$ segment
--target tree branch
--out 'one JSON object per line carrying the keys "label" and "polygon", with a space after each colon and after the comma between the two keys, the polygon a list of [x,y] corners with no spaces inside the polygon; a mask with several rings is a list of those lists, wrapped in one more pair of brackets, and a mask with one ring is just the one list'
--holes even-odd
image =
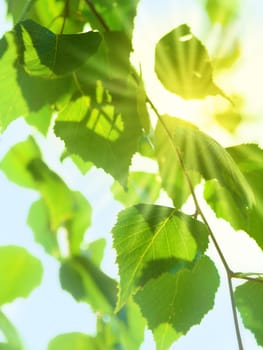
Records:
{"label": "tree branch", "polygon": [[104,29],[106,31],[110,31],[110,29],[107,24],[102,17],[98,12],[95,7],[93,3],[92,4],[92,0],[85,0],[86,4],[87,4],[91,11],[98,20]]}

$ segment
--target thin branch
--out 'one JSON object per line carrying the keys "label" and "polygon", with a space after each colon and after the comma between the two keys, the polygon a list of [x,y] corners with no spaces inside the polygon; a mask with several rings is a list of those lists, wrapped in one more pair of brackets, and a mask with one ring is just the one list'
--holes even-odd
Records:
{"label": "thin branch", "polygon": [[179,161],[187,182],[195,205],[196,211],[200,216],[207,227],[210,236],[221,260],[226,271],[227,275],[228,282],[230,294],[232,311],[234,322],[237,340],[238,342],[239,350],[244,350],[242,343],[236,309],[234,299],[233,289],[232,285],[231,278],[234,275],[229,266],[220,247],[204,214],[200,206],[194,190],[194,188],[188,173],[186,169],[180,152],[173,142],[173,137],[170,131],[167,127],[157,109],[153,103],[147,95],[146,101],[147,100],[167,134],[168,138],[177,157]]}
{"label": "thin branch", "polygon": [[63,20],[62,25],[60,32],[60,34],[63,34],[65,26],[66,21],[68,16],[69,16],[69,4],[70,0],[66,0],[65,2],[65,6],[64,7],[62,16]]}
{"label": "thin branch", "polygon": [[92,0],[85,0],[86,3],[89,7],[91,11],[95,16],[98,20],[104,29],[106,31],[110,31],[110,29],[107,24],[102,17],[98,12],[95,7],[93,3],[92,4]]}
{"label": "thin branch", "polygon": [[[233,278],[246,280],[248,281],[252,281],[254,282],[263,284],[263,278],[261,277],[262,278],[257,278],[251,277],[247,275],[238,273],[233,273],[231,277]],[[261,275],[262,277],[262,274]]]}
{"label": "thin branch", "polygon": [[239,325],[237,312],[235,304],[233,288],[232,283],[231,276],[228,272],[227,275],[227,276],[229,291],[231,303],[232,312],[234,321],[236,335],[239,348],[239,350],[244,350],[244,347],[243,347],[241,335]]}

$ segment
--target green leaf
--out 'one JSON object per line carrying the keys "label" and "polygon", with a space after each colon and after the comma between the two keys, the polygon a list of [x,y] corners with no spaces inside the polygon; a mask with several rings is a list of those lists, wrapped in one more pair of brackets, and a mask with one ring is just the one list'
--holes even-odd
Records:
{"label": "green leaf", "polygon": [[70,259],[64,261],[60,269],[60,279],[62,288],[68,291],[77,300],[87,301],[96,312],[112,313],[116,303],[117,286],[115,281],[100,270],[91,260],[88,255],[84,254],[80,256],[75,256]]}
{"label": "green leaf", "polygon": [[114,247],[117,252],[117,262],[119,267],[120,283],[119,299],[117,309],[121,308],[131,294],[134,294],[136,290],[148,280],[164,272],[177,270],[194,261],[196,257],[207,248],[208,240],[208,233],[205,226],[196,220],[171,208],[152,205],[137,205],[137,206],[129,208],[119,213],[117,223],[112,231],[114,240]]}
{"label": "green leaf", "polygon": [[36,184],[30,173],[27,168],[28,164],[35,159],[40,159],[41,155],[39,148],[32,137],[29,137],[28,139],[17,144],[11,147],[3,159],[0,164],[0,169],[3,171],[10,181],[14,182],[19,185],[25,187],[32,188],[36,189]]}
{"label": "green leaf", "polygon": [[237,17],[239,8],[239,1],[237,0],[227,1],[229,0],[206,0],[206,9],[209,16],[211,22],[214,23],[219,23],[223,25],[226,25],[232,21]]}
{"label": "green leaf", "polygon": [[106,241],[104,238],[100,238],[95,241],[91,242],[88,246],[87,250],[85,251],[85,255],[99,268],[104,255],[104,250],[106,245]]}
{"label": "green leaf", "polygon": [[256,145],[252,144],[246,144],[228,148],[228,151],[231,155],[242,172],[254,194],[254,205],[250,208],[242,208],[227,190],[219,186],[219,184],[212,182],[208,182],[205,186],[205,190],[204,195],[206,200],[218,217],[223,218],[229,222],[235,230],[243,230],[248,233],[249,236],[255,240],[261,249],[263,249],[262,224],[263,220],[263,187],[262,183],[263,169],[263,150]]}
{"label": "green leaf", "polygon": [[0,312],[0,330],[4,335],[8,343],[0,343],[0,349],[7,350],[23,350],[23,346],[21,342],[19,334],[15,327],[5,315],[1,310]]}
{"label": "green leaf", "polygon": [[8,32],[0,41],[0,124],[0,128],[3,132],[9,124],[18,117],[22,116],[26,117],[30,112],[35,112],[41,110],[40,113],[42,113],[42,108],[47,104],[58,104],[61,99],[71,94],[71,89],[72,79],[68,77],[54,80],[48,80],[30,76],[24,71],[22,66],[17,63],[17,49],[15,41],[14,32]]}
{"label": "green leaf", "polygon": [[183,24],[173,30],[161,38],[156,45],[155,56],[155,71],[159,79],[166,89],[186,99],[202,99],[209,95],[215,95],[219,94],[224,95],[222,91],[217,87],[213,81],[212,73],[212,66],[206,49],[199,39],[194,36],[188,25]]}
{"label": "green leaf", "polygon": [[263,298],[263,285],[262,281],[249,281],[237,287],[235,291],[235,300],[243,322],[245,327],[249,329],[254,335],[259,346],[263,346],[263,331],[262,333],[263,325],[263,317],[262,319],[263,312],[263,306],[262,302]]}
{"label": "green leaf", "polygon": [[91,225],[91,207],[89,203],[86,199],[80,192],[76,191],[71,191],[71,199],[73,203],[72,208],[73,206],[71,219],[66,222],[65,226],[68,232],[68,240],[71,254],[73,255],[79,253],[81,248],[81,244],[83,240],[86,229]]}
{"label": "green leaf", "polygon": [[30,208],[27,220],[27,224],[29,225],[32,230],[34,235],[35,241],[43,246],[47,253],[57,257],[59,256],[59,248],[56,234],[56,230],[52,230],[50,220],[49,211],[47,206],[43,199],[40,199],[32,204]]}
{"label": "green leaf", "polygon": [[98,345],[94,338],[88,335],[81,333],[76,332],[72,333],[67,333],[59,335],[52,339],[48,345],[48,350],[62,350],[60,349],[67,350],[88,350],[86,349],[95,350],[102,350],[102,348],[97,346]]}
{"label": "green leaf", "polygon": [[0,41],[0,130],[1,132],[5,130],[9,123],[19,116],[27,114],[28,108],[26,101],[25,101],[21,90],[17,82],[17,72],[14,65],[16,58],[16,47],[14,38],[11,33],[6,33],[4,37]]}
{"label": "green leaf", "polygon": [[166,323],[170,324],[176,332],[174,341],[181,334],[186,334],[193,325],[199,324],[206,313],[213,308],[214,302],[215,294],[219,285],[219,276],[214,264],[208,257],[203,256],[194,266],[191,270],[187,269],[183,269],[174,274],[165,273],[156,279],[151,280],[135,295],[135,300],[140,306],[143,315],[147,320],[150,329],[154,330]]}
{"label": "green leaf", "polygon": [[102,168],[120,182],[125,184],[132,155],[137,151],[137,141],[141,132],[138,120],[136,120],[136,110],[134,106],[136,97],[133,92],[126,89],[126,93],[123,91],[117,102],[117,97],[112,104],[107,104],[99,105],[94,108],[90,103],[90,99],[86,96],[79,96],[70,102],[67,106],[59,115],[55,125],[55,131],[56,135],[64,140],[68,152],[79,155],[85,161],[91,161],[98,167]]}
{"label": "green leaf", "polygon": [[20,62],[28,74],[39,77],[48,78],[59,76],[72,72],[84,64],[87,59],[96,52],[101,40],[100,34],[96,32],[91,32],[76,34],[55,34],[48,29],[38,24],[31,20],[27,20],[19,23],[15,26],[15,30],[17,39],[18,51],[20,55]]}
{"label": "green leaf", "polygon": [[21,20],[35,0],[21,0],[18,2],[15,0],[9,0],[5,2],[7,2],[7,6],[8,14],[12,16],[13,18],[13,22],[15,23]]}
{"label": "green leaf", "polygon": [[[175,207],[180,208],[186,201],[190,194],[190,189],[180,163],[176,154],[172,143],[169,139],[165,130],[161,123],[158,123],[155,131],[154,144],[155,142],[156,156],[159,167],[159,171],[161,178],[163,187],[169,196],[173,201]],[[177,126],[177,121],[173,118],[165,117],[165,123],[170,131],[173,131]],[[194,186],[200,182],[201,178],[199,174],[195,171],[190,170],[189,175]]]}
{"label": "green leaf", "polygon": [[33,126],[45,136],[46,136],[48,131],[52,116],[53,112],[49,105],[45,105],[37,112],[33,112],[29,114],[26,118],[26,122],[31,125]]}
{"label": "green leaf", "polygon": [[156,346],[156,350],[163,350],[170,349],[170,347],[181,335],[181,333],[177,333],[170,323],[162,323],[156,328],[155,328],[153,333]]}
{"label": "green leaf", "polygon": [[[139,0],[133,0],[129,1],[117,0],[113,2],[112,1],[96,0],[91,1],[87,1],[88,4],[91,3],[104,21],[104,22],[111,31],[119,30],[125,32],[130,38],[132,33],[133,27],[133,21],[136,14],[136,10]],[[89,8],[85,9],[84,12],[88,19],[92,27],[101,31],[105,31],[105,28],[92,9],[90,5]]]}
{"label": "green leaf", "polygon": [[191,170],[198,171],[205,180],[215,179],[230,192],[239,204],[241,208],[251,207],[253,202],[253,194],[248,183],[243,175],[240,171],[237,165],[227,151],[216,141],[201,131],[194,125],[176,118],[174,118],[167,116],[163,116],[162,119],[166,125],[173,139],[173,144],[176,149],[173,153],[176,159],[178,151],[186,169]]}
{"label": "green leaf", "polygon": [[42,276],[43,270],[40,261],[29,253],[24,248],[16,246],[2,246],[0,249],[0,283],[1,287],[0,292],[0,305],[8,303],[19,297],[26,297],[30,294],[32,290],[40,284]]}
{"label": "green leaf", "polygon": [[158,199],[160,192],[160,183],[156,174],[152,174],[143,172],[130,172],[128,179],[127,190],[125,191],[123,187],[117,182],[114,182],[111,188],[112,193],[113,191],[114,198],[123,204],[127,207],[137,204],[142,203],[154,203]]}

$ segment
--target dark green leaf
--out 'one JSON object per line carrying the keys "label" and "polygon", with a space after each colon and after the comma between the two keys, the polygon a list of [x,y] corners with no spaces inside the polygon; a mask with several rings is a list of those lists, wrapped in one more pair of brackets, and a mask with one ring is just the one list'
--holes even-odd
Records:
{"label": "dark green leaf", "polygon": [[263,302],[262,304],[263,296],[263,282],[261,279],[261,283],[258,281],[249,281],[237,287],[235,291],[235,300],[245,326],[247,328],[253,333],[259,346],[263,346],[263,316]]}
{"label": "dark green leaf", "polygon": [[102,350],[102,348],[98,346],[96,340],[92,337],[88,335],[81,333],[73,332],[75,333],[68,333],[62,334],[57,336],[51,340],[48,346],[48,350],[98,350]]}
{"label": "dark green leaf", "polygon": [[17,39],[18,51],[20,55],[20,63],[23,65],[26,72],[31,75],[45,78],[49,78],[69,73],[75,70],[80,66],[84,64],[87,59],[96,52],[101,40],[100,34],[95,32],[91,32],[76,34],[55,34],[45,27],[38,24],[31,20],[27,20],[17,24],[15,30]]}
{"label": "dark green leaf", "polygon": [[116,282],[100,270],[91,260],[87,255],[73,257],[62,264],[60,271],[60,279],[63,290],[64,289],[71,293],[76,300],[80,300],[87,301],[92,307],[96,311],[111,313],[115,307],[117,290]]}
{"label": "dark green leaf", "polygon": [[188,25],[183,24],[173,30],[161,38],[156,45],[155,58],[155,71],[159,79],[166,89],[186,99],[200,99],[204,98],[208,95],[215,95],[220,94],[224,95],[222,91],[214,84],[212,74],[212,66],[205,46],[192,34]]}
{"label": "dark green leaf", "polygon": [[16,246],[2,246],[0,249],[0,283],[1,287],[0,292],[0,305],[8,303],[19,297],[26,297],[30,294],[32,290],[40,284],[42,276],[43,271],[42,266],[39,260],[27,252],[24,248]]}
{"label": "dark green leaf", "polygon": [[114,198],[123,204],[127,207],[140,203],[154,203],[158,199],[160,192],[160,183],[156,174],[153,174],[141,172],[130,172],[128,179],[128,183],[126,192],[124,189],[118,182],[114,182],[111,188],[114,195]]}
{"label": "dark green leaf", "polygon": [[196,257],[207,248],[208,240],[208,233],[204,225],[188,216],[178,212],[171,208],[152,205],[139,205],[126,209],[119,214],[117,223],[112,231],[114,239],[114,247],[117,252],[117,262],[119,266],[120,282],[120,290],[117,308],[119,309],[127,300],[129,296],[135,292],[138,287],[146,282],[150,279],[166,271],[175,271],[194,261]]}
{"label": "dark green leaf", "polygon": [[186,122],[179,119],[167,116],[163,116],[162,119],[173,138],[173,144],[177,151],[173,152],[175,159],[178,151],[186,169],[199,172],[205,180],[213,179],[213,178],[217,179],[220,184],[230,191],[233,196],[239,204],[241,208],[251,207],[253,200],[253,194],[245,178],[232,158],[226,150],[215,140],[199,130],[199,129],[192,124]]}
{"label": "dark green leaf", "polygon": [[179,335],[186,334],[193,325],[199,324],[206,313],[213,308],[214,302],[215,294],[219,285],[219,276],[213,262],[207,257],[203,255],[191,270],[187,269],[183,269],[174,274],[165,273],[158,278],[151,280],[136,294],[135,301],[139,304],[143,314],[146,319],[150,329],[154,330],[164,324],[168,323],[175,329],[175,341]]}

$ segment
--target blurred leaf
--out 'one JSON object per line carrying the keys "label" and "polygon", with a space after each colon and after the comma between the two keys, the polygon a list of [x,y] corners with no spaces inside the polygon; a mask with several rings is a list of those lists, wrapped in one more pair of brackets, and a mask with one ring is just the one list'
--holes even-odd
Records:
{"label": "blurred leaf", "polygon": [[56,234],[56,230],[52,230],[50,220],[49,211],[47,206],[43,199],[39,199],[31,205],[28,216],[27,220],[27,224],[29,225],[33,232],[36,243],[37,242],[43,246],[47,253],[57,257],[59,256],[59,248],[57,239]]}
{"label": "blurred leaf", "polygon": [[1,310],[0,312],[0,330],[4,335],[8,343],[0,343],[0,349],[5,350],[23,350],[23,346],[20,339],[18,332],[15,327],[5,315]]}
{"label": "blurred leaf", "polygon": [[100,270],[90,259],[87,254],[79,256],[75,256],[63,262],[60,269],[60,279],[62,288],[69,292],[77,300],[87,301],[96,312],[112,313],[116,303],[117,286],[115,281]]}
{"label": "blurred leaf", "polygon": [[119,267],[120,283],[120,289],[117,309],[120,309],[127,300],[130,295],[134,293],[139,286],[146,283],[146,281],[164,272],[183,267],[185,261],[185,264],[193,262],[198,255],[206,249],[208,242],[208,234],[204,225],[200,222],[171,208],[152,205],[138,205],[127,209],[119,213],[117,222],[112,231],[114,240],[114,247],[117,252],[117,262]]}
{"label": "blurred leaf", "polygon": [[0,168],[5,174],[9,180],[21,186],[36,189],[37,187],[33,177],[30,173],[27,168],[28,164],[35,159],[40,159],[41,155],[39,148],[32,137],[30,137],[26,140],[18,143],[10,148],[7,153],[2,160],[0,164]]}
{"label": "blurred leaf", "polygon": [[[80,242],[86,229],[90,224],[90,206],[81,194],[72,192],[61,178],[54,172],[42,161],[40,151],[33,138],[29,137],[26,141],[21,142],[12,147],[7,153],[0,164],[0,168],[6,175],[8,179],[20,185],[38,190],[42,196],[49,213],[49,221],[45,226],[49,226],[49,231],[56,231],[61,225],[66,227],[69,232],[69,238],[72,251],[78,251]],[[39,215],[44,219],[45,215],[43,213]],[[40,214],[38,209],[34,214]]]}
{"label": "blurred leaf", "polygon": [[229,34],[227,31],[223,31],[222,35],[218,40],[218,48],[219,54],[214,56],[213,59],[213,67],[214,71],[219,72],[226,69],[231,69],[236,62],[237,62],[241,55],[241,46],[240,41],[239,39],[235,39],[228,48],[221,52],[222,48],[222,41]]}
{"label": "blurred leaf", "polygon": [[96,52],[101,40],[99,33],[91,32],[76,34],[55,34],[45,27],[42,26],[31,20],[19,22],[15,27],[18,49],[20,56],[20,63],[23,65],[26,72],[31,75],[40,77],[49,78],[69,73],[75,70],[80,66],[84,64],[87,59]]}
{"label": "blurred leaf", "polygon": [[[179,119],[167,116],[163,116],[162,119],[173,137],[173,143],[180,155],[184,163],[185,168],[191,170],[198,171],[205,180],[216,178],[220,184],[229,190],[239,205],[241,210],[251,206],[253,202],[253,194],[245,178],[234,161],[226,150],[215,140],[199,130],[197,127],[192,124]],[[174,151],[174,157],[177,158],[177,152]]]}
{"label": "blurred leaf", "polygon": [[263,311],[263,302],[262,304],[263,296],[263,284],[261,279],[261,283],[256,281],[249,281],[237,287],[235,291],[235,300],[243,322],[245,327],[249,329],[254,335],[259,346],[263,346],[263,331],[262,333],[263,325],[263,317],[262,319]]}
{"label": "blurred leaf", "polygon": [[86,162],[79,156],[75,154],[69,154],[66,149],[62,155],[60,159],[62,160],[60,161],[64,161],[64,159],[70,158],[76,166],[80,171],[82,175],[84,175],[90,170],[93,165],[91,162]]}
{"label": "blurred leaf", "polygon": [[242,121],[242,115],[238,112],[232,111],[234,110],[229,109],[221,113],[216,113],[215,116],[216,121],[224,128],[230,132],[233,133],[240,124]]}
{"label": "blurred leaf", "polygon": [[230,0],[232,1],[224,0],[206,0],[206,9],[209,16],[211,22],[214,23],[219,23],[223,25],[226,25],[232,21],[237,17],[239,8],[239,0]]}
{"label": "blurred leaf", "polygon": [[224,96],[224,93],[214,84],[212,74],[212,66],[205,46],[192,34],[188,25],[183,24],[173,30],[161,38],[156,45],[155,58],[155,71],[159,79],[166,89],[186,99],[202,99],[209,95],[215,95],[220,94]]}
{"label": "blurred leaf", "polygon": [[205,190],[204,194],[205,198],[218,217],[224,218],[226,220],[237,230],[243,230],[248,233],[249,236],[255,240],[261,249],[263,249],[262,224],[263,224],[263,185],[262,181],[263,175],[263,150],[256,145],[250,144],[245,144],[226,149],[230,154],[240,168],[252,190],[255,198],[253,206],[247,209],[242,209],[236,201],[225,188],[224,189],[214,182],[208,182],[205,186]]}
{"label": "blurred leaf", "polygon": [[65,223],[65,226],[68,232],[68,238],[70,249],[72,255],[79,253],[81,248],[81,244],[83,240],[86,229],[91,225],[91,207],[89,203],[86,199],[80,192],[76,191],[71,191],[71,199],[73,203],[72,218]]}
{"label": "blurred leaf", "polygon": [[[154,141],[156,150],[156,157],[158,162],[160,175],[161,177],[163,187],[169,196],[173,201],[175,207],[180,208],[186,201],[190,194],[190,189],[185,176],[182,170],[180,163],[176,154],[175,153],[174,148],[171,142],[167,136],[167,133],[163,126],[158,122],[155,132],[155,137]],[[201,176],[195,171],[190,170],[189,174],[191,181],[194,186],[198,184],[201,180]],[[169,118],[165,117],[165,123],[170,131],[175,130],[177,126],[177,121],[173,118]]]}
{"label": "blurred leaf", "polygon": [[104,251],[106,244],[106,240],[103,238],[101,238],[89,243],[87,250],[85,250],[85,255],[99,268],[104,255]]}
{"label": "blurred leaf", "polygon": [[165,273],[156,279],[151,280],[135,295],[135,300],[140,306],[143,315],[147,320],[148,326],[152,331],[164,323],[170,324],[175,331],[175,339],[181,334],[186,334],[192,326],[199,324],[207,312],[213,308],[215,295],[219,285],[219,275],[213,262],[207,257],[203,255],[191,270],[187,269],[183,269],[174,274]]}
{"label": "blurred leaf", "polygon": [[111,191],[113,192],[114,198],[120,202],[127,207],[140,203],[154,203],[158,199],[160,192],[161,187],[156,174],[147,173],[143,172],[130,172],[128,179],[127,191],[116,181],[112,184]]}
{"label": "blurred leaf", "polygon": [[94,338],[86,334],[75,332],[73,333],[69,333],[61,334],[57,336],[50,341],[48,345],[48,350],[62,350],[60,349],[67,350],[88,350],[86,349],[93,350],[103,350],[103,348],[99,347],[98,348],[98,344]]}
{"label": "blurred leaf", "polygon": [[33,256],[25,249],[21,247],[15,246],[0,246],[0,283],[1,287],[0,292],[0,305],[8,303],[19,297],[26,297],[30,294],[32,290],[40,284],[42,276],[43,271],[42,266],[39,260]]}

